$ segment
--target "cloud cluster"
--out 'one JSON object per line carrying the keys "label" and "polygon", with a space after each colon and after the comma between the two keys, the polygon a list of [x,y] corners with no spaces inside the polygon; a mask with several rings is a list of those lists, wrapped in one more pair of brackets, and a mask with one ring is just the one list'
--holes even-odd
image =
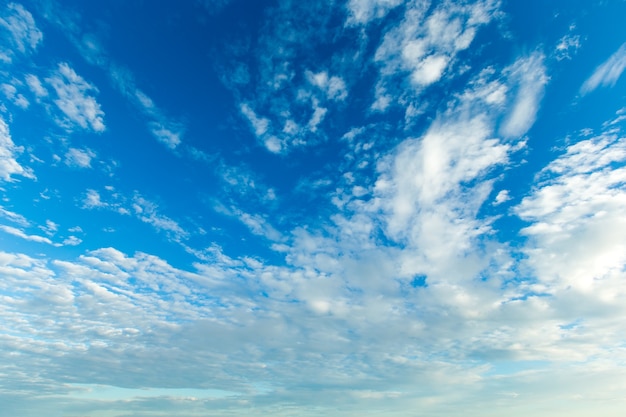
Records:
{"label": "cloud cluster", "polygon": [[[447,1],[431,7],[430,2],[416,1],[407,3],[402,20],[398,25],[386,33],[375,54],[376,61],[380,67],[380,74],[375,93],[375,101],[372,105],[372,110],[385,111],[393,102],[400,103],[409,99],[415,94],[419,95],[424,88],[439,81],[453,65],[456,55],[470,46],[479,28],[491,22],[497,15],[499,2],[490,0],[459,4]],[[397,85],[402,85],[399,92]]]}

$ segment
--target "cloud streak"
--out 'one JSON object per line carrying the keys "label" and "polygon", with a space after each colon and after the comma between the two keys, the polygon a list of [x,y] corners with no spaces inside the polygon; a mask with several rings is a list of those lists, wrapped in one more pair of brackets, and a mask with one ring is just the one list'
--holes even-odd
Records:
{"label": "cloud streak", "polygon": [[615,85],[626,67],[626,44],[623,44],[616,52],[603,63],[595,69],[594,73],[584,82],[580,89],[580,93],[584,95],[589,93],[601,86],[604,87],[611,87]]}

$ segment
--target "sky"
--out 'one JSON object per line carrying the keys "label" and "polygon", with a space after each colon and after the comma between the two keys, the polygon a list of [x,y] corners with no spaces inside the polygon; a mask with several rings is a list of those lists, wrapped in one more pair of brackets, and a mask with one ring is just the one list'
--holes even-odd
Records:
{"label": "sky", "polygon": [[0,417],[188,417],[203,416],[352,417],[622,416],[626,405],[626,62],[626,0],[318,0],[166,0],[142,1],[18,0],[0,3]]}

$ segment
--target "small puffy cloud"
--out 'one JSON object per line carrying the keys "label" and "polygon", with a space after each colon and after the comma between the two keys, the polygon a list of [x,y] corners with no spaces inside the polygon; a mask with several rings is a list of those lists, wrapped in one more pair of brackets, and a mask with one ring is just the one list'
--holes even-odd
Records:
{"label": "small puffy cloud", "polygon": [[[34,50],[43,38],[43,34],[38,28],[31,13],[25,9],[22,5],[14,3],[9,3],[0,15],[0,27],[8,31],[10,35],[7,40],[14,50],[24,53]],[[10,61],[10,56],[14,54],[10,48],[6,53]],[[1,52],[4,48],[1,48]]]}
{"label": "small puffy cloud", "polygon": [[77,125],[84,129],[91,129],[97,132],[102,132],[105,130],[104,119],[104,113],[101,109],[100,105],[91,94],[98,91],[96,87],[86,81],[80,76],[66,63],[61,63],[51,77],[47,78],[46,82],[53,87],[57,95],[57,99],[53,101],[64,114],[71,125]]}
{"label": "small puffy cloud", "polygon": [[88,149],[84,149],[70,148],[65,155],[65,164],[71,167],[86,168],[91,168],[91,161],[96,155],[92,150]]}
{"label": "small puffy cloud", "polygon": [[593,91],[600,86],[606,87],[615,85],[617,81],[626,67],[626,43],[624,43],[609,59],[596,68],[593,74],[585,81],[580,90],[583,95]]}
{"label": "small puffy cloud", "polygon": [[493,205],[499,205],[507,201],[511,200],[511,197],[508,190],[501,190],[496,196],[494,200]]}

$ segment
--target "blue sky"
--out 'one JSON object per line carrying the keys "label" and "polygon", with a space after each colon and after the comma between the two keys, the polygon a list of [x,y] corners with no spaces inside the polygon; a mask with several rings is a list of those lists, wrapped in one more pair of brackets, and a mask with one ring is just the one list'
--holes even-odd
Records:
{"label": "blue sky", "polygon": [[205,416],[501,416],[621,416],[626,405],[626,198],[626,46],[626,1],[533,1],[326,0],[313,2],[224,0],[108,2],[31,0],[0,5],[0,416],[100,417]]}

